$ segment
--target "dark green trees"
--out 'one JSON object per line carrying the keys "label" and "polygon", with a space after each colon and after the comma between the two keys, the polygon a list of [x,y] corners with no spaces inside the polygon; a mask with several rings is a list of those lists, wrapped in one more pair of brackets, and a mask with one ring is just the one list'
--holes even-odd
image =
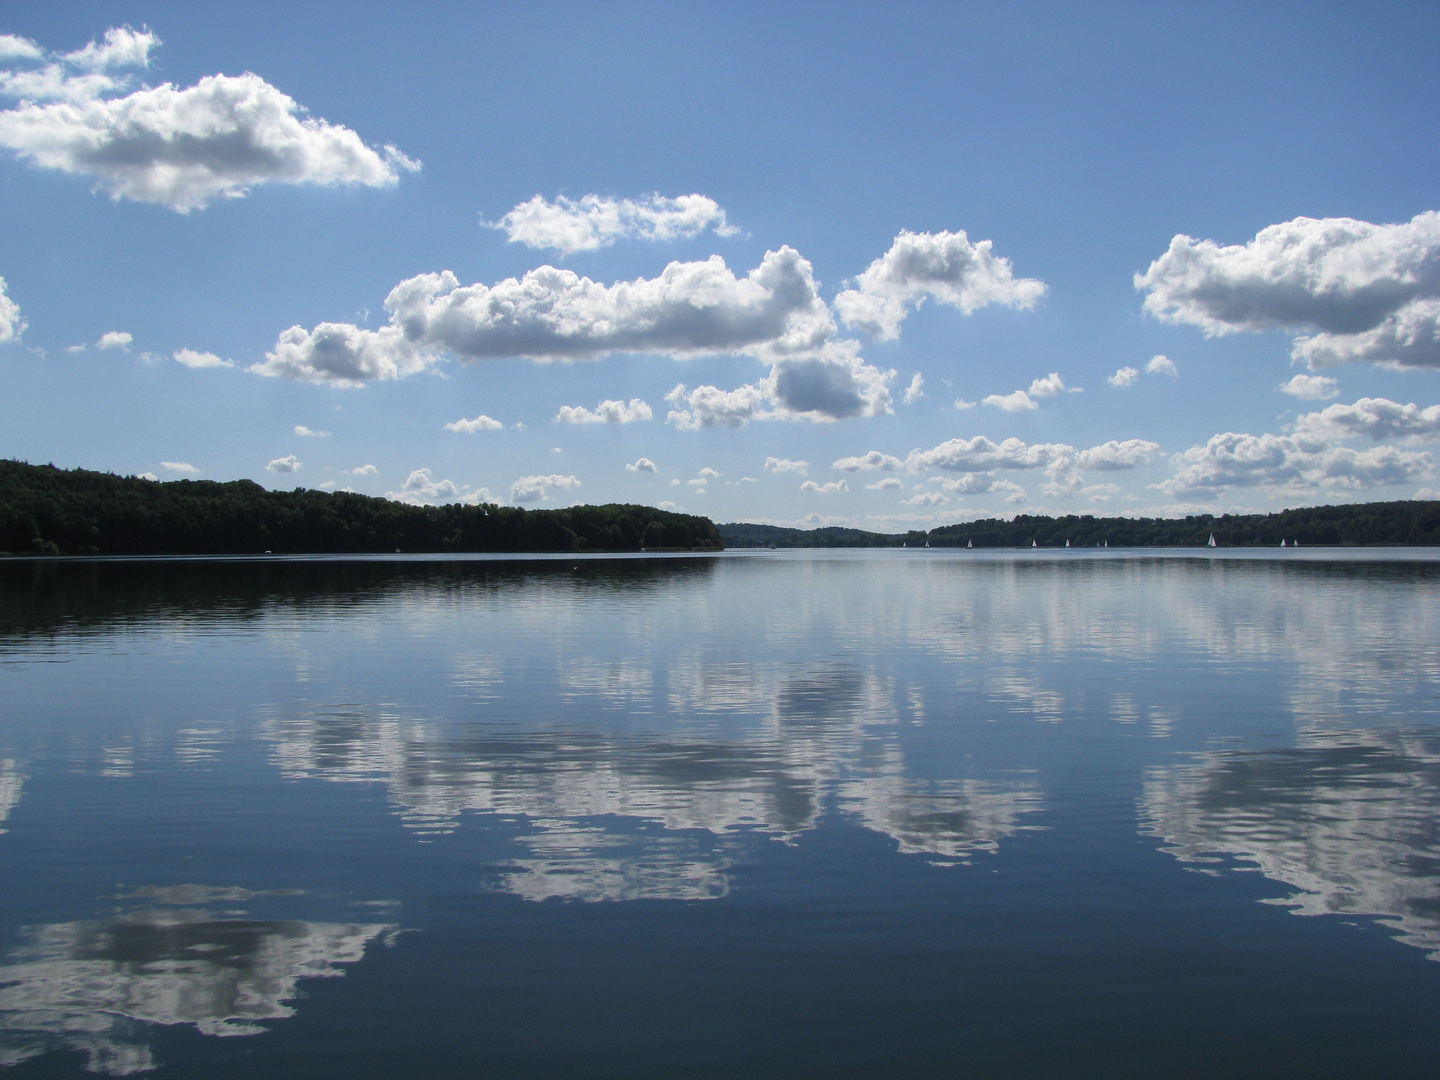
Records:
{"label": "dark green trees", "polygon": [[185,480],[163,483],[96,472],[0,461],[0,552],[12,554],[123,555],[373,553],[394,552],[482,552],[633,551],[648,548],[715,550],[724,546],[713,523],[707,518],[633,505],[582,506],[556,510],[531,510],[493,505],[414,506],[362,495],[308,490],[270,491],[246,479],[224,483]]}

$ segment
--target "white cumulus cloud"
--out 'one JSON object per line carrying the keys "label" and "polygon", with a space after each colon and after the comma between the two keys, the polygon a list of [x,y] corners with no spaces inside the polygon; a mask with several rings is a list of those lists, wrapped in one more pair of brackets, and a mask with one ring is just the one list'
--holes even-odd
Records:
{"label": "white cumulus cloud", "polygon": [[173,359],[185,366],[192,368],[203,368],[234,367],[233,362],[210,352],[199,351],[186,348],[181,348],[172,354]]}
{"label": "white cumulus cloud", "polygon": [[363,475],[374,475],[378,473],[378,468],[372,464],[366,464],[349,470],[352,475],[362,476]]}
{"label": "white cumulus cloud", "polygon": [[1338,380],[1328,377],[1303,374],[1296,375],[1276,388],[1278,391],[1302,400],[1326,400],[1339,396]]}
{"label": "white cumulus cloud", "polygon": [[547,500],[549,490],[567,490],[581,487],[581,482],[572,475],[551,474],[523,477],[516,480],[511,486],[511,500],[518,504],[543,501]]}
{"label": "white cumulus cloud", "polygon": [[[1172,360],[1162,354],[1156,354],[1145,364],[1145,372],[1151,374],[1163,374],[1173,378],[1178,378],[1178,368]],[[1127,366],[1117,370],[1114,375],[1108,377],[1107,382],[1113,387],[1126,387],[1136,384],[1142,372],[1135,367]]]}
{"label": "white cumulus cloud", "polygon": [[1007,481],[1000,481],[993,472],[969,472],[956,477],[939,476],[930,478],[930,482],[939,485],[945,492],[959,496],[990,493],[999,490],[1003,493],[1009,493],[1010,489],[1021,490],[1016,486]]}
{"label": "white cumulus cloud", "polygon": [[995,394],[989,395],[982,399],[982,404],[1009,412],[1017,412],[1037,409],[1038,405],[1025,390],[1017,390],[1009,394],[1003,395]]}
{"label": "white cumulus cloud", "polygon": [[49,61],[39,70],[0,70],[0,93],[27,101],[54,101],[85,102],[105,94],[128,88],[134,83],[130,77],[110,74],[115,67],[148,67],[150,50],[161,43],[153,33],[123,27],[108,29],[102,42],[91,41],[82,49],[66,54],[48,54],[33,41],[6,35],[0,46],[0,60]]}
{"label": "white cumulus cloud", "polygon": [[1380,225],[1347,218],[1301,218],[1268,227],[1246,244],[1225,246],[1181,234],[1174,237],[1167,252],[1134,278],[1136,287],[1146,292],[1145,308],[1162,320],[1199,326],[1208,336],[1280,328],[1297,333],[1291,355],[1317,369],[1362,360],[1400,367],[1440,367],[1440,212],[1426,211],[1408,222]]}
{"label": "white cumulus cloud", "polygon": [[[487,488],[474,489],[466,485],[460,485],[449,479],[436,479],[429,468],[413,469],[399,491],[387,492],[385,497],[394,501],[415,505],[431,505],[457,503],[474,504],[493,501]],[[352,471],[358,474],[373,469],[373,465]]]}
{"label": "white cumulus cloud", "polygon": [[655,463],[646,457],[640,457],[633,463],[625,464],[625,470],[633,472],[656,473],[657,469]]}
{"label": "white cumulus cloud", "polygon": [[1160,444],[1140,439],[1131,439],[1122,441],[1112,440],[1079,452],[1075,456],[1075,463],[1078,468],[1089,471],[1113,471],[1133,468],[1150,463],[1161,455]]}
{"label": "white cumulus cloud", "polygon": [[311,429],[304,425],[295,425],[294,429],[294,433],[299,436],[304,437],[323,438],[330,437],[331,433],[323,430]]}
{"label": "white cumulus cloud", "polygon": [[713,199],[695,193],[670,199],[653,193],[637,200],[609,198],[589,194],[575,200],[560,195],[553,204],[538,195],[514,208],[497,222],[484,224],[505,231],[509,240],[532,248],[556,250],[563,255],[602,248],[624,238],[663,241],[695,237],[708,229],[721,236],[732,236],[739,231],[727,223],[725,212]]}
{"label": "white cumulus cloud", "polygon": [[1078,494],[1092,495],[1109,491],[1109,485],[1086,486],[1085,473],[1093,471],[1110,472],[1136,468],[1154,461],[1161,453],[1160,445],[1146,440],[1132,439],[1123,441],[1112,440],[1085,450],[1065,450],[1056,455],[1047,466],[1047,481],[1043,489],[1044,494],[1055,497],[1072,497]]}
{"label": "white cumulus cloud", "polygon": [[852,472],[864,470],[899,471],[905,468],[905,462],[894,456],[873,450],[864,455],[838,459],[832,463],[832,468],[843,471]]}
{"label": "white cumulus cloud", "polygon": [[1365,436],[1376,442],[1389,439],[1412,441],[1440,441],[1440,404],[1422,408],[1413,403],[1403,405],[1383,398],[1361,398],[1352,405],[1334,404],[1321,411],[1302,415],[1295,420],[1294,429],[1297,436],[1324,439],[1342,439],[1357,436]]}
{"label": "white cumulus cloud", "polygon": [[776,403],[778,416],[785,419],[837,420],[863,416],[882,416],[891,412],[890,384],[897,374],[893,369],[885,371],[865,363],[846,343],[838,343],[820,354],[778,360],[762,385],[768,397]]}
{"label": "white cumulus cloud", "polygon": [[443,429],[460,433],[471,434],[481,431],[503,430],[504,424],[484,414],[482,414],[472,419],[463,419],[445,424]]}
{"label": "white cumulus cloud", "polygon": [[885,477],[875,482],[864,485],[866,490],[893,490],[903,488],[903,483],[898,477]]}
{"label": "white cumulus cloud", "polygon": [[909,311],[918,308],[928,297],[968,313],[993,303],[1029,309],[1043,295],[1047,287],[1039,279],[1015,279],[1010,261],[993,254],[991,240],[972,243],[964,230],[955,232],[921,233],[902,231],[886,254],[875,260],[834,302],[837,311],[848,325],[881,339],[894,339]]}
{"label": "white cumulus cloud", "polygon": [[804,420],[826,422],[865,416],[882,416],[892,411],[889,385],[897,373],[892,369],[885,372],[868,364],[842,342],[816,355],[777,359],[767,376],[755,384],[745,384],[729,392],[707,384],[691,390],[681,383],[666,397],[673,407],[666,420],[683,431],[705,427],[742,427],[753,420]]}
{"label": "white cumulus cloud", "polygon": [[952,439],[929,450],[915,450],[910,453],[903,464],[913,471],[937,469],[952,472],[984,472],[994,470],[1021,470],[1043,468],[1059,461],[1067,460],[1075,454],[1075,449],[1065,444],[1028,444],[1017,438],[1007,439],[998,444],[981,435],[970,439]]}
{"label": "white cumulus cloud", "polygon": [[8,34],[0,34],[0,60],[42,60],[45,54],[43,49],[32,40]]}
{"label": "white cumulus cloud", "polygon": [[0,343],[17,340],[22,334],[27,325],[21,314],[19,305],[6,294],[6,281],[0,276]]}
{"label": "white cumulus cloud", "polygon": [[159,463],[163,469],[174,472],[190,475],[198,475],[200,470],[188,462],[179,462],[163,461]]}
{"label": "white cumulus cloud", "polygon": [[822,484],[810,479],[801,484],[801,491],[831,494],[849,490],[847,481],[843,479]]}
{"label": "white cumulus cloud", "polygon": [[1028,498],[1026,490],[1020,485],[1010,481],[998,480],[991,487],[992,492],[1003,494],[1007,503],[1015,505],[1023,504]]}
{"label": "white cumulus cloud", "polygon": [[923,388],[924,382],[922,373],[916,373],[904,393],[903,398],[904,403],[908,405],[913,404],[925,396]]}
{"label": "white cumulus cloud", "polygon": [[371,381],[402,378],[423,371],[439,359],[436,354],[424,352],[410,343],[398,328],[391,326],[372,331],[341,323],[321,323],[311,332],[297,325],[281,333],[273,350],[266,354],[266,360],[248,368],[254,373],[346,387],[360,386]]}
{"label": "white cumulus cloud", "polygon": [[0,91],[21,99],[17,107],[0,112],[0,143],[38,166],[96,178],[97,186],[114,197],[161,204],[185,214],[220,197],[236,198],[262,183],[389,186],[398,182],[397,169],[417,170],[420,166],[391,145],[375,150],[350,129],[308,116],[298,103],[255,74],[209,76],[183,90],[171,84],[133,89],[131,80],[105,74],[114,67],[149,65],[149,51],[160,43],[152,34],[112,28],[101,43],[58,57],[40,71],[0,71]]}
{"label": "white cumulus cloud", "polygon": [[116,67],[149,67],[150,50],[158,47],[161,43],[156,35],[149,31],[136,31],[126,26],[107,30],[101,42],[91,41],[84,48],[64,55],[62,59],[69,65],[83,70],[103,71]]}
{"label": "white cumulus cloud", "polygon": [[732,391],[723,391],[714,386],[704,385],[689,390],[684,384],[679,384],[665,398],[674,407],[667,415],[667,422],[683,430],[693,430],[706,427],[743,427],[752,420],[768,418],[771,414],[766,410],[766,396],[760,387],[748,383]]}
{"label": "white cumulus cloud", "polygon": [[[1017,390],[1009,394],[991,394],[982,399],[983,405],[1000,409],[1007,412],[1019,412],[1037,409],[1038,405],[1035,399],[1053,397],[1067,391],[1074,393],[1081,392],[1076,388],[1071,388],[1066,386],[1060,374],[1051,372],[1048,376],[1034,379],[1028,390]],[[956,401],[957,408],[961,407],[961,402]]]}
{"label": "white cumulus cloud", "polygon": [[[929,482],[938,485],[946,494],[960,496],[989,494],[1003,496],[1007,503],[1016,504],[1025,502],[1028,496],[1022,486],[1011,481],[997,478],[993,472],[970,472],[957,477],[938,476],[929,478]],[[921,505],[912,500],[911,505]]]}
{"label": "white cumulus cloud", "polygon": [[303,465],[295,455],[288,455],[270,461],[266,466],[267,470],[279,474],[288,474],[293,473],[301,469]]}
{"label": "white cumulus cloud", "polygon": [[129,346],[133,341],[133,335],[128,332],[120,331],[108,331],[101,336],[97,343],[97,347],[101,349],[123,348]]}
{"label": "white cumulus cloud", "polygon": [[740,353],[798,361],[829,343],[836,325],[818,292],[810,263],[789,247],[767,253],[760,266],[738,279],[718,255],[700,262],[671,262],[659,277],[606,285],[548,265],[496,284],[463,286],[451,271],[416,276],[399,283],[384,302],[391,324],[373,332],[350,324],[324,323],[311,332],[296,325],[281,335],[275,350],[251,370],[263,374],[348,385],[417,373],[444,353],[468,362],[505,357],[556,360],[594,359],[618,352],[641,352],[683,358],[706,354]]}
{"label": "white cumulus cloud", "polygon": [[1107,472],[1139,467],[1156,459],[1161,452],[1158,444],[1143,440],[1112,441],[1083,450],[1061,443],[1028,444],[1013,437],[997,444],[981,435],[970,439],[954,439],[928,450],[913,450],[904,461],[905,468],[912,472],[939,470],[943,472],[968,474],[954,481],[941,477],[938,481],[943,489],[952,494],[976,494],[988,492],[1008,492],[1012,502],[1017,494],[1023,500],[1023,489],[1000,486],[1011,482],[996,480],[995,471],[1046,470],[1046,495],[1068,497],[1084,491],[1084,473],[1091,471]]}
{"label": "white cumulus cloud", "polygon": [[922,491],[907,499],[901,501],[902,505],[916,507],[937,506],[946,504],[950,501],[945,495],[937,491]]}
{"label": "white cumulus cloud", "polygon": [[1254,487],[1303,496],[1362,490],[1424,480],[1430,476],[1432,463],[1429,453],[1402,450],[1388,445],[1362,451],[1307,434],[1290,435],[1222,433],[1175,456],[1172,476],[1156,486],[1170,496],[1214,496],[1231,487]]}
{"label": "white cumulus cloud", "polygon": [[802,460],[777,458],[772,456],[767,457],[763,466],[766,471],[781,473],[786,472],[795,472],[805,476],[810,466],[809,462]]}
{"label": "white cumulus cloud", "polygon": [[1048,376],[1034,379],[1027,393],[1031,398],[1043,398],[1055,396],[1065,391],[1067,388],[1060,374],[1051,372]]}
{"label": "white cumulus cloud", "polygon": [[619,400],[606,400],[601,402],[594,411],[582,407],[572,406],[561,406],[555,420],[561,422],[577,424],[586,423],[599,423],[622,424],[652,419],[652,411],[649,405],[638,397],[627,403]]}

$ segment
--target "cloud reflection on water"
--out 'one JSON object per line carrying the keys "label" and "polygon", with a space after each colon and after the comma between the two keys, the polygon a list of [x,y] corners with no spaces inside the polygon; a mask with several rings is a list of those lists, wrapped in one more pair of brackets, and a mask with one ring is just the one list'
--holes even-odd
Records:
{"label": "cloud reflection on water", "polygon": [[19,763],[12,759],[0,759],[0,835],[5,832],[3,825],[20,797],[24,779]]}
{"label": "cloud reflection on water", "polygon": [[[582,658],[561,682],[562,696],[601,711],[621,700],[633,714],[669,710],[686,719],[662,730],[614,731],[594,726],[498,731],[410,718],[395,710],[338,707],[273,719],[265,725],[276,762],[287,777],[387,784],[403,821],[422,834],[452,831],[466,811],[490,815],[492,822],[520,820],[512,838],[523,854],[498,870],[499,887],[530,899],[620,900],[641,898],[712,899],[725,895],[741,836],[760,833],[787,842],[818,826],[830,801],[862,826],[894,838],[901,851],[958,860],[995,847],[1020,827],[1020,816],[1043,807],[1034,779],[923,781],[907,777],[907,762],[893,734],[898,720],[893,688],[858,664],[708,663],[697,657],[678,657],[659,679],[632,665],[607,668]],[[725,733],[702,721],[734,712],[748,722]]]}
{"label": "cloud reflection on water", "polygon": [[88,1071],[125,1076],[159,1067],[148,1043],[150,1026],[192,1024],[203,1034],[218,1036],[254,1035],[268,1030],[262,1022],[292,1017],[299,979],[342,976],[346,965],[360,961],[371,941],[392,939],[396,925],[250,919],[212,913],[205,905],[243,901],[256,895],[240,889],[174,888],[141,890],[131,896],[149,904],[113,918],[32,926],[22,930],[23,943],[0,969],[0,1065],[12,1065],[60,1048],[85,1053]]}
{"label": "cloud reflection on water", "polygon": [[[26,641],[53,634],[78,594],[97,630],[166,635],[167,649],[212,632],[268,675],[240,692],[284,777],[385,784],[401,820],[419,835],[451,832],[468,813],[513,832],[515,858],[495,871],[502,888],[533,898],[719,897],[746,835],[793,842],[833,813],[892,838],[901,852],[957,860],[994,848],[1046,802],[1037,749],[1096,723],[1193,747],[1217,737],[1304,733],[1434,717],[1440,677],[1440,582],[1425,564],[1132,557],[1082,558],[887,552],[537,565],[332,563],[169,570],[148,599],[136,567],[47,568],[1,608]],[[201,712],[170,733],[175,758],[186,768],[217,768],[242,729]],[[106,737],[106,776],[133,772],[133,731],[116,730]],[[0,774],[0,797],[18,798],[19,766]],[[968,752],[984,742],[994,751],[982,765]]]}
{"label": "cloud reflection on water", "polygon": [[1313,731],[1302,736],[1294,748],[1269,751],[1214,751],[1179,766],[1151,769],[1141,798],[1145,832],[1162,838],[1168,852],[1195,868],[1212,872],[1232,858],[1251,864],[1267,877],[1296,891],[1277,901],[1300,915],[1343,914],[1374,917],[1398,931],[1397,939],[1440,957],[1440,735],[1426,730],[1373,730]]}

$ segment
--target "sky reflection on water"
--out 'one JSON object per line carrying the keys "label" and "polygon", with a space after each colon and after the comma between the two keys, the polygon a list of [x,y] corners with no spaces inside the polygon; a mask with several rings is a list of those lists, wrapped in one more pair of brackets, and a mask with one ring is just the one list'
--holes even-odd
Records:
{"label": "sky reflection on water", "polygon": [[1206,870],[1237,858],[1295,893],[1275,900],[1300,915],[1375,916],[1399,932],[1399,939],[1440,959],[1440,732],[1397,729],[1305,732],[1290,749],[1270,751],[1213,751],[1191,763],[1150,771],[1142,801],[1150,832],[1164,839],[1168,851],[1187,864]]}
{"label": "sky reflection on water", "polygon": [[[138,890],[127,898],[129,910],[109,918],[24,927],[21,944],[0,968],[0,1065],[13,1065],[56,1049],[82,1051],[88,1071],[120,1076],[150,1071],[158,1065],[149,1047],[147,1025],[193,1024],[200,1033],[213,1036],[249,1036],[269,1030],[261,1022],[292,1017],[299,979],[341,976],[345,965],[359,962],[370,942],[391,937],[399,928],[392,925],[246,919],[234,906],[251,898],[246,890],[183,886]],[[198,905],[226,903],[223,916]]]}
{"label": "sky reflection on water", "polygon": [[[582,910],[644,903],[658,926],[688,925],[686,941],[728,940],[730,922],[758,903],[828,913],[818,927],[871,926],[865,949],[913,932],[963,984],[991,945],[940,942],[982,930],[1013,963],[992,1017],[969,1033],[966,1054],[996,1053],[1054,971],[1042,960],[1077,947],[1066,920],[1114,921],[1115,946],[1093,959],[1104,994],[1126,996],[1175,973],[1129,967],[1125,935],[1158,934],[1197,958],[1238,948],[1266,907],[1377,920],[1401,941],[1440,958],[1440,563],[1028,556],[877,552],[650,560],[0,564],[0,875],[20,883],[0,909],[0,1042],[14,1062],[67,1046],[115,1076],[161,1066],[149,1032],[184,1025],[213,1034],[279,1034],[320,1006],[295,1005],[306,979],[340,975],[404,926],[483,957],[502,899],[533,901],[536,961]],[[1321,944],[1230,959],[1283,984],[1325,958]],[[871,1032],[876,1052],[907,1025],[880,998],[873,1011],[823,1022]],[[1217,984],[1195,959],[1185,999],[1202,1012]],[[938,1044],[910,1066],[943,1071],[961,1060]],[[401,1052],[378,1034],[351,1033],[378,1061]],[[811,943],[819,956],[846,956],[849,931]],[[354,910],[379,895],[396,899],[379,922]],[[1332,1001],[1383,1027],[1379,1006]],[[482,996],[504,985],[476,974],[465,993]],[[644,934],[629,941],[637,964],[656,946]],[[1277,1011],[1273,1023],[1304,1031],[1309,1020]],[[1169,1068],[1163,1047],[1130,1064]],[[886,1052],[919,1055],[937,1033]],[[1199,905],[1204,917],[1178,921],[1176,904]],[[633,1014],[633,1039],[660,1038]],[[779,977],[757,958],[749,979]],[[1440,979],[1418,978],[1440,1004]],[[824,981],[795,991],[824,999]]]}

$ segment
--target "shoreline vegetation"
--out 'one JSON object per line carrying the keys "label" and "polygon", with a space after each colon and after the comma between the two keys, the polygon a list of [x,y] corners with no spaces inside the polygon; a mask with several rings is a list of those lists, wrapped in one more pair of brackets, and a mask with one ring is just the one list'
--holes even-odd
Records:
{"label": "shoreline vegetation", "polygon": [[933,547],[1018,548],[1093,547],[1204,547],[1213,535],[1217,547],[1278,546],[1282,543],[1307,546],[1440,546],[1440,501],[1412,500],[1290,509],[1268,514],[1193,515],[1182,518],[1133,518],[1121,517],[1017,515],[1013,520],[986,519],[900,534],[878,533],[840,527],[827,527],[809,530],[739,523],[719,524],[718,530],[728,548],[780,547]]}
{"label": "shoreline vegetation", "polygon": [[536,511],[490,504],[422,506],[359,494],[313,490],[271,491],[250,480],[223,482],[200,480],[158,481],[85,470],[0,460],[0,553],[15,555],[182,555],[431,553],[456,552],[714,551],[724,544],[710,519],[625,503]]}
{"label": "shoreline vegetation", "polygon": [[1440,501],[1418,500],[1304,508],[1265,514],[1146,518],[1020,515],[1011,520],[989,519],[894,534],[831,526],[808,530],[750,523],[714,524],[709,518],[625,503],[537,511],[491,504],[424,506],[350,493],[313,490],[271,491],[252,481],[154,480],[0,459],[0,556],[323,554],[534,552],[718,551],[725,548],[966,547],[1205,547],[1212,536],[1222,546],[1440,546]]}

